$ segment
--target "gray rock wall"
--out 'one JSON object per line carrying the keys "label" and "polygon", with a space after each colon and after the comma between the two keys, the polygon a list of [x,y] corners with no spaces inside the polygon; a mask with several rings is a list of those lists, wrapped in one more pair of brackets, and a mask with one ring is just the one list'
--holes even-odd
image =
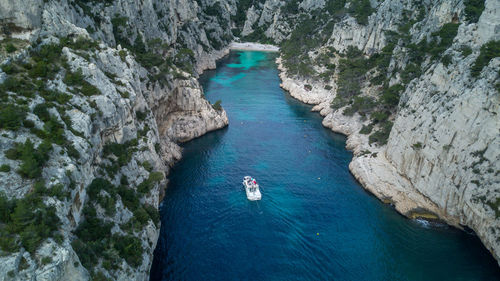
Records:
{"label": "gray rock wall", "polygon": [[[394,205],[397,210],[408,217],[438,218],[458,227],[468,226],[473,229],[496,259],[500,259],[500,220],[496,203],[500,195],[500,128],[498,91],[500,58],[495,58],[485,67],[477,78],[471,76],[471,68],[480,52],[480,47],[487,42],[500,39],[500,2],[496,0],[487,0],[482,14],[477,23],[469,23],[465,21],[463,1],[439,1],[425,2],[426,15],[410,29],[411,42],[416,43],[440,29],[445,24],[456,20],[460,25],[452,44],[443,54],[451,56],[451,63],[446,67],[442,62],[422,59],[423,74],[409,83],[401,97],[398,111],[390,117],[394,124],[386,145],[369,144],[368,135],[360,133],[361,128],[371,122],[357,114],[348,117],[342,113],[345,108],[334,110],[329,107],[336,94],[338,76],[333,76],[333,82],[326,83],[316,79],[289,75],[285,66],[278,60],[281,71],[282,87],[290,92],[292,96],[304,102],[317,105],[313,108],[324,116],[323,125],[348,136],[347,148],[353,150],[354,156],[349,168],[364,187],[372,192],[383,201]],[[403,19],[403,10],[416,11],[415,1],[399,1],[393,0],[371,4],[377,10],[370,16],[366,25],[359,25],[354,18],[346,17],[334,26],[332,34],[327,43],[308,53],[313,56],[331,46],[341,53],[353,45],[368,55],[380,51],[387,43],[386,30],[397,31]],[[398,41],[390,65],[391,70],[404,69],[408,58],[402,50],[407,42]],[[374,96],[377,89],[365,81],[361,90],[364,96]],[[461,50],[463,45],[470,46],[472,53],[464,57]],[[400,78],[390,80],[391,85],[402,82]],[[305,84],[312,85],[312,90],[305,90]],[[332,90],[324,90],[327,83]],[[266,34],[272,35],[274,31],[267,30]],[[315,68],[321,74],[325,69]],[[338,63],[338,58],[333,58],[333,63]]]}
{"label": "gray rock wall", "polygon": [[[104,177],[117,186],[125,175],[131,188],[137,188],[154,171],[167,175],[172,164],[182,156],[178,142],[187,141],[228,125],[228,120],[224,110],[215,110],[205,98],[196,77],[205,69],[215,67],[215,60],[228,53],[225,47],[232,38],[225,25],[221,26],[220,21],[228,20],[234,5],[232,1],[223,2],[219,17],[205,14],[197,1],[141,1],[121,0],[108,4],[88,1],[84,8],[73,1],[22,1],[0,1],[0,18],[16,15],[12,23],[19,27],[12,32],[11,37],[26,39],[33,46],[59,41],[58,37],[87,38],[101,42],[98,48],[82,51],[64,47],[62,53],[68,69],[62,70],[50,84],[53,89],[71,95],[66,114],[71,121],[73,132],[67,126],[63,134],[81,156],[77,159],[69,156],[62,147],[55,145],[41,175],[48,187],[62,184],[69,195],[66,199],[46,196],[45,203],[56,208],[61,224],[62,243],[57,243],[50,237],[31,255],[22,248],[19,252],[2,254],[0,258],[0,280],[87,280],[98,271],[111,280],[147,280],[160,228],[150,220],[142,229],[133,232],[140,240],[144,250],[140,266],[131,266],[123,259],[117,269],[105,269],[100,262],[95,268],[84,268],[71,244],[75,237],[73,232],[84,219],[82,211],[89,198],[87,187],[95,177]],[[128,44],[133,44],[139,34],[147,45],[148,40],[159,39],[163,45],[163,53],[158,54],[158,60],[174,57],[182,47],[194,51],[193,74],[172,65],[173,71],[163,74],[161,81],[151,79],[154,69],[145,69],[135,58],[131,51],[117,45],[112,23],[115,17],[127,17]],[[3,151],[12,148],[17,141],[23,143],[29,137],[38,145],[42,140],[25,129],[15,132],[2,130],[0,163],[11,165],[12,172],[0,174],[0,189],[10,198],[22,198],[31,191],[34,181],[25,179],[15,172],[21,162],[5,158]],[[110,159],[103,154],[103,147],[110,143],[124,144],[137,138],[136,147],[129,162],[119,168],[116,174],[107,176],[103,168],[110,164]],[[114,215],[110,216],[98,205],[94,205],[99,218],[114,225],[111,232],[119,235],[126,234],[120,225],[128,222],[134,215],[119,198],[116,202]],[[80,70],[86,81],[99,90],[101,94],[88,97],[75,93],[64,81],[65,72],[76,72]],[[152,189],[140,200],[141,205],[158,208],[166,183],[165,178],[153,185]],[[42,128],[44,123],[31,113],[26,117]],[[14,55],[29,61],[29,52],[18,50]],[[45,101],[39,96],[30,101],[30,108]],[[57,111],[50,109],[50,113],[62,120]],[[50,262],[41,264],[42,257],[50,257]],[[218,50],[213,47],[214,40],[218,41]],[[71,190],[70,181],[76,187]]]}

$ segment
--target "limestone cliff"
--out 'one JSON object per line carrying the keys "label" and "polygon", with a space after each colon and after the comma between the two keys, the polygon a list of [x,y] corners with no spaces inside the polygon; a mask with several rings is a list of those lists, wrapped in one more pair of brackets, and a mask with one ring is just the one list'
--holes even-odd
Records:
{"label": "limestone cliff", "polygon": [[[281,71],[282,87],[299,100],[316,106],[312,109],[320,112],[324,117],[323,125],[348,136],[347,147],[355,153],[349,168],[364,187],[408,217],[438,218],[458,227],[467,226],[474,230],[496,259],[500,260],[500,174],[500,161],[499,76],[500,2],[496,0],[478,1],[387,1],[344,1],[345,6],[335,8],[330,1],[297,1],[296,7],[274,1],[266,1],[249,12],[245,26],[262,27],[264,35],[277,42],[282,42],[282,55],[278,62]],[[370,13],[361,13],[352,6],[364,4],[373,8]],[[265,6],[276,5],[275,14],[267,15]],[[308,47],[295,46],[289,41],[305,39],[300,43]],[[287,54],[287,48],[294,50],[297,60]],[[299,19],[296,26],[289,26],[290,19]],[[490,52],[489,59],[481,65],[486,52]],[[356,83],[361,86],[357,90],[350,82]],[[307,64],[300,67],[301,60]]]}
{"label": "limestone cliff", "polygon": [[[0,144],[0,174],[1,208],[11,208],[1,220],[0,280],[147,280],[159,232],[158,207],[170,166],[182,156],[179,144],[228,125],[228,120],[224,109],[216,109],[205,99],[197,78],[202,70],[215,67],[215,60],[229,52],[224,48],[233,38],[226,28],[233,5],[232,1],[219,2],[216,15],[211,4],[200,1],[50,1],[37,0],[27,1],[1,0],[0,17],[2,26],[0,87],[2,113]],[[9,214],[23,212],[23,217]]]}

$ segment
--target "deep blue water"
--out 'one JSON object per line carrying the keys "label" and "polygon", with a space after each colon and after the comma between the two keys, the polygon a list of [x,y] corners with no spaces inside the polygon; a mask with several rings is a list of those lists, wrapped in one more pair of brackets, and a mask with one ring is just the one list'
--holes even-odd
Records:
{"label": "deep blue water", "polygon": [[[475,236],[443,225],[430,225],[405,219],[389,206],[383,204],[360,186],[348,171],[348,164],[353,154],[345,149],[345,138],[322,127],[320,115],[310,112],[311,107],[296,101],[279,87],[280,82],[274,61],[276,54],[257,52],[234,52],[218,63],[217,70],[206,72],[200,79],[207,97],[212,103],[220,99],[229,116],[230,124],[228,128],[207,134],[184,145],[183,159],[174,167],[169,177],[170,181],[161,210],[162,226],[151,272],[151,280],[499,280],[500,271],[496,262]],[[251,175],[259,181],[263,197],[260,202],[247,201],[241,182],[244,175]]]}

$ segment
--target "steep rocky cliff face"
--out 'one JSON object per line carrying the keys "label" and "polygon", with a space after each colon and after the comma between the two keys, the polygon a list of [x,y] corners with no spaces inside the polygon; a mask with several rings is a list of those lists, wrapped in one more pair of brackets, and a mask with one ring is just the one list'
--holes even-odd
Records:
{"label": "steep rocky cliff face", "polygon": [[[298,99],[310,104],[325,117],[323,125],[348,136],[347,147],[355,153],[349,168],[364,187],[408,217],[438,218],[458,227],[466,226],[473,229],[496,258],[500,258],[500,174],[500,120],[499,116],[500,94],[500,2],[496,0],[477,1],[293,1],[285,3],[271,0],[254,5],[248,15],[242,35],[265,41],[281,42],[282,55],[278,62],[281,70],[282,86]],[[271,6],[274,13],[268,14]]]}
{"label": "steep rocky cliff face", "polygon": [[227,125],[228,121],[225,111],[204,99],[202,90],[196,78],[202,70],[215,67],[215,60],[227,53],[225,47],[233,38],[227,27],[235,6],[232,1],[220,2],[215,6],[205,1],[24,1],[2,0],[0,4],[0,17],[2,21],[0,88],[1,105],[0,128],[0,213],[0,280],[147,280],[159,231],[158,207],[170,165],[182,155],[178,144]]}

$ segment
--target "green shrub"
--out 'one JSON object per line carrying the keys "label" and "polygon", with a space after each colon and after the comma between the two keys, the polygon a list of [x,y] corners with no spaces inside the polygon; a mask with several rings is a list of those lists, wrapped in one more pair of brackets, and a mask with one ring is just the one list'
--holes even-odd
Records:
{"label": "green shrub", "polygon": [[115,198],[111,196],[99,195],[97,198],[97,203],[105,210],[105,214],[108,216],[114,216],[114,215],[116,212],[116,207],[115,209],[116,203],[116,202]]}
{"label": "green shrub", "polygon": [[50,256],[46,256],[41,259],[41,264],[44,265],[48,264],[52,262],[52,258]]}
{"label": "green shrub", "polygon": [[392,108],[398,105],[400,97],[401,92],[404,90],[404,86],[403,86],[399,84],[396,84],[386,89],[385,88],[381,95],[381,99],[383,103],[391,108]]}
{"label": "green shrub", "polygon": [[65,145],[66,151],[69,157],[71,157],[75,159],[79,159],[80,158],[80,154],[78,150],[76,149],[72,143],[66,143]]}
{"label": "green shrub", "polygon": [[23,121],[23,126],[27,128],[34,128],[35,124],[32,120],[26,119],[24,120]]}
{"label": "green shrub", "polygon": [[352,0],[348,11],[357,21],[359,25],[366,25],[368,22],[368,17],[372,14],[374,10],[371,6],[369,0]]}
{"label": "green shrub", "polygon": [[131,159],[134,152],[136,151],[137,141],[135,138],[134,140],[128,141],[123,144],[114,143],[106,144],[103,149],[103,153],[106,157],[110,155],[111,154],[115,155],[118,159],[118,163],[120,167],[125,165],[129,163]]}
{"label": "green shrub", "polygon": [[14,74],[18,72],[19,72],[19,68],[13,63],[8,63],[1,66],[2,71],[9,75]]}
{"label": "green shrub", "polygon": [[340,59],[338,69],[339,69],[337,82],[338,88],[337,95],[343,98],[347,98],[359,95],[361,87],[360,85],[363,81],[365,77],[366,72],[371,68],[369,62],[363,56],[362,52],[358,49],[354,47],[349,46],[347,50],[345,59]]}
{"label": "green shrub", "polygon": [[136,111],[136,118],[140,121],[144,121],[146,119],[147,115],[148,115],[146,111],[138,111],[140,110]]}
{"label": "green shrub", "polygon": [[20,246],[19,245],[18,238],[15,234],[11,234],[6,230],[4,229],[0,229],[0,249],[8,253],[15,252],[19,251]]}
{"label": "green shrub", "polygon": [[441,63],[446,67],[448,67],[452,62],[452,56],[449,54],[446,55],[441,58]]}
{"label": "green shrub", "polygon": [[19,271],[25,270],[25,269],[29,268],[29,264],[24,256],[22,256],[19,263]]}
{"label": "green shrub", "polygon": [[148,161],[144,161],[142,164],[142,165],[146,171],[147,170],[149,172],[151,172],[153,168],[152,164]]}
{"label": "green shrub", "polygon": [[[496,199],[489,201],[486,202],[486,203],[495,213],[495,217],[498,218],[500,217],[500,198],[496,198]],[[475,182],[474,183],[478,186],[479,186],[479,182],[477,181]],[[472,180],[471,182],[473,182]]]}
{"label": "green shrub", "polygon": [[64,136],[64,125],[57,121],[56,117],[51,117],[44,125],[45,136],[44,138],[45,140],[49,140],[53,143],[60,145],[61,145],[65,144],[66,140]]}
{"label": "green shrub", "polygon": [[139,207],[140,201],[139,203],[139,198],[134,190],[121,185],[118,189],[118,194],[119,194],[124,205],[126,207],[132,212]]}
{"label": "green shrub", "polygon": [[250,8],[253,3],[253,0],[241,0],[235,3],[237,3],[237,10],[235,16],[231,18],[235,23],[235,24],[238,28],[242,28],[244,24],[245,23],[247,10]]}
{"label": "green shrub", "polygon": [[474,77],[478,77],[484,67],[488,65],[491,60],[492,59],[496,57],[500,57],[500,40],[498,41],[491,41],[481,46],[480,53],[475,62],[471,68],[471,75]]}
{"label": "green shrub", "polygon": [[2,172],[7,173],[11,171],[11,167],[7,164],[4,164],[0,166],[0,172]]}
{"label": "green shrub", "polygon": [[37,178],[41,176],[42,169],[44,165],[48,159],[48,155],[53,146],[50,143],[44,140],[38,147],[36,150],[31,140],[27,139],[24,144],[20,144],[16,145],[16,159],[20,159],[22,162],[18,171],[17,172],[23,177],[32,179]]}
{"label": "green shrub", "polygon": [[41,78],[47,77],[48,71],[47,63],[43,61],[40,61],[36,63],[33,68],[29,70],[29,74],[31,78],[43,77]]}
{"label": "green shrub", "polygon": [[53,186],[48,190],[48,195],[56,198],[62,201],[66,198],[69,198],[70,194],[67,190],[66,192],[64,185],[60,184],[57,184]]}
{"label": "green shrub", "polygon": [[100,252],[98,246],[95,252],[93,248],[91,243],[91,245],[87,245],[86,243],[79,239],[76,239],[71,243],[72,247],[77,254],[79,258],[80,261],[85,268],[90,269],[96,264],[97,264],[97,258],[96,258]]}
{"label": "green shrub", "polygon": [[81,89],[81,93],[86,96],[90,96],[97,95],[101,94],[100,90],[96,87],[85,81],[85,82],[81,83],[83,84]]}
{"label": "green shrub", "polygon": [[414,144],[413,143],[412,148],[413,148],[417,150],[422,148],[423,146],[421,142],[418,142]]}
{"label": "green shrub", "polygon": [[114,234],[112,238],[113,243],[115,248],[119,253],[121,257],[125,259],[127,263],[133,267],[137,267],[141,265],[143,260],[142,255],[144,250],[141,243],[140,239],[136,237],[129,235],[123,236]]}
{"label": "green shrub", "polygon": [[51,116],[48,110],[49,106],[45,103],[41,103],[36,105],[33,110],[33,113],[38,116],[41,121],[46,122],[50,120],[51,118]]}
{"label": "green shrub", "polygon": [[158,55],[154,53],[150,52],[146,52],[144,53],[137,53],[136,56],[137,61],[144,67],[147,68],[151,68],[155,66],[159,66],[164,62],[160,59],[158,59]]}
{"label": "green shrub", "polygon": [[120,50],[119,53],[119,55],[122,61],[125,62],[126,62],[126,60],[127,52],[124,50]]}
{"label": "green shrub", "polygon": [[299,1],[297,0],[290,0],[286,2],[286,6],[285,4],[282,8],[283,13],[286,14],[295,14],[299,12]]}
{"label": "green shrub", "polygon": [[11,130],[16,131],[20,128],[23,121],[26,116],[26,109],[12,104],[2,105],[1,103],[0,108],[0,129]]}
{"label": "green shrub", "polygon": [[4,152],[5,157],[12,160],[16,160],[20,159],[21,155],[21,153],[19,149],[18,148],[19,144],[16,144],[14,148],[9,149],[5,151]]}
{"label": "green shrub", "polygon": [[222,100],[217,100],[212,106],[215,110],[220,111],[222,110],[221,101]]}
{"label": "green shrub", "polygon": [[378,111],[371,113],[371,119],[374,124],[377,123],[382,123],[386,121],[388,119],[389,115],[388,113],[379,111]]}
{"label": "green shrub", "polygon": [[64,83],[70,86],[72,86],[81,85],[81,84],[84,79],[84,78],[81,67],[76,72],[72,72],[68,71],[65,76],[63,80]]}
{"label": "green shrub", "polygon": [[369,97],[359,96],[355,96],[352,101],[353,101],[351,105],[344,110],[343,113],[344,115],[351,116],[355,114],[356,112],[363,116],[370,112],[375,106],[375,102],[373,98]]}
{"label": "green shrub", "polygon": [[90,199],[93,201],[97,200],[99,194],[101,190],[105,191],[113,197],[115,196],[116,192],[116,187],[107,180],[102,178],[95,178],[87,188]]}
{"label": "green shrub", "polygon": [[111,233],[112,224],[104,221],[97,216],[96,210],[88,205],[87,204],[84,208],[83,212],[85,219],[78,227],[75,232],[75,233],[82,242],[95,242],[100,241],[104,238],[109,237]]}
{"label": "green shrub", "polygon": [[71,100],[72,96],[67,94],[56,91],[46,90],[42,90],[41,92],[40,90],[40,95],[48,102],[56,102],[60,104],[61,105],[65,105]]}
{"label": "green shrub", "polygon": [[79,69],[75,72],[67,72],[63,80],[66,85],[78,88],[83,95],[88,96],[97,95],[101,94],[100,90],[86,81],[85,80],[81,69]]}
{"label": "green shrub", "polygon": [[472,50],[470,46],[464,45],[463,44],[460,48],[461,53],[464,58],[468,57],[471,53],[472,55]]}
{"label": "green shrub", "polygon": [[[194,54],[192,50],[185,48],[183,48],[179,50],[179,51],[175,56],[173,60],[174,64],[181,69],[189,73],[192,73],[193,71]],[[221,47],[217,48],[215,49],[221,49],[219,48]],[[157,59],[154,60],[158,61]]]}
{"label": "green shrub", "polygon": [[422,72],[421,67],[418,65],[414,63],[410,63],[405,67],[404,71],[400,74],[403,82],[405,84],[409,83],[412,80],[420,76]]}
{"label": "green shrub", "polygon": [[144,208],[146,212],[147,212],[149,216],[157,227],[159,226],[160,220],[160,215],[158,209],[150,205],[145,205]]}
{"label": "green shrub", "polygon": [[130,97],[130,93],[128,91],[124,91],[124,92],[119,91],[120,96],[123,98],[128,98]]}
{"label": "green shrub", "polygon": [[[111,279],[107,278],[102,271],[98,271],[97,273],[92,272],[92,276],[91,276],[93,281],[111,281]],[[103,267],[106,261],[107,262],[106,260],[104,263],[103,261]]]}
{"label": "green shrub", "polygon": [[479,18],[484,10],[485,6],[484,4],[485,0],[464,0],[465,9],[464,9],[466,20],[472,23],[477,23],[479,19]]}
{"label": "green shrub", "polygon": [[65,46],[75,50],[82,50],[87,51],[92,50],[98,48],[98,43],[95,41],[86,38],[82,36],[79,36],[75,39],[67,37],[63,38],[60,39],[61,43],[61,46]]}
{"label": "green shrub", "polygon": [[453,44],[453,39],[457,36],[459,24],[453,23],[447,23],[442,26],[440,30],[431,34],[433,38],[428,44],[428,53],[430,53],[433,59],[438,57],[447,49]]}
{"label": "green shrub", "polygon": [[44,61],[48,63],[53,63],[57,61],[61,58],[62,48],[62,46],[57,44],[47,44],[42,46],[37,50],[39,51],[35,50],[32,54],[32,57],[36,62],[40,61]]}
{"label": "green shrub", "polygon": [[149,177],[142,182],[137,187],[137,191],[141,194],[146,194],[153,188],[154,184],[162,180],[163,180],[164,176],[163,173],[159,172],[153,172],[149,174]]}
{"label": "green shrub", "polygon": [[16,51],[17,49],[12,43],[8,43],[5,45],[5,49],[7,53],[12,53]]}
{"label": "green shrub", "polygon": [[334,15],[338,13],[339,11],[343,10],[347,1],[345,0],[328,0],[327,2],[326,0],[325,8],[328,13],[333,16]]}
{"label": "green shrub", "polygon": [[21,246],[25,248],[29,253],[34,253],[43,241],[49,237],[54,235],[60,224],[59,218],[57,217],[55,207],[51,206],[46,206],[39,195],[33,192],[24,197],[26,198],[9,200],[2,194],[0,194],[0,222],[5,224],[5,228],[0,228],[0,246],[3,251],[11,252],[16,250]]}
{"label": "green shrub", "polygon": [[383,124],[381,124],[381,128],[378,130],[372,133],[369,137],[369,144],[376,143],[380,144],[378,145],[383,145],[387,144],[387,141],[391,131],[393,123],[389,121],[388,121]]}
{"label": "green shrub", "polygon": [[284,66],[287,68],[287,73],[291,75],[295,75],[303,77],[311,77],[316,74],[313,65],[314,65],[309,56],[308,51],[318,46],[328,37],[327,32],[323,32],[321,28],[323,27],[318,18],[312,18],[305,16],[301,16],[298,20],[296,27],[292,32],[290,36],[290,39],[283,42],[280,48]]}
{"label": "green shrub", "polygon": [[359,133],[362,134],[370,134],[373,128],[373,124],[372,126],[371,124],[367,126],[363,125],[364,126],[360,129]]}
{"label": "green shrub", "polygon": [[134,215],[134,217],[139,223],[141,228],[145,226],[149,220],[150,219],[149,215],[144,208],[140,207],[133,211]]}
{"label": "green shrub", "polygon": [[330,105],[331,108],[336,110],[341,108],[347,105],[348,104],[348,100],[343,98],[339,95],[336,95],[334,99],[332,101]]}

